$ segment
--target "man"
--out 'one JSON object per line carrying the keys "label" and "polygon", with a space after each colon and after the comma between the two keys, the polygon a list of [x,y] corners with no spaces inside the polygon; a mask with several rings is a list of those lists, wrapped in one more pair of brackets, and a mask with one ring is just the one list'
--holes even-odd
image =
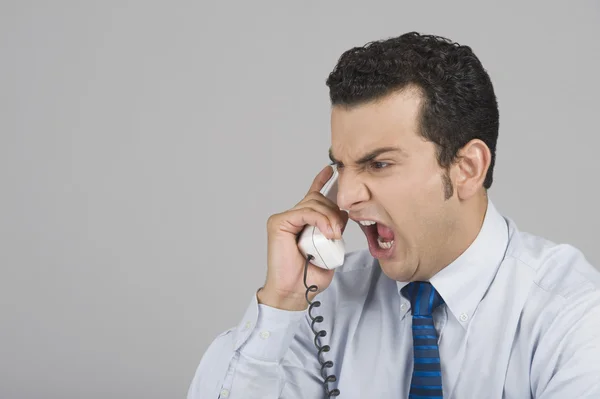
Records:
{"label": "man", "polygon": [[[410,33],[346,51],[327,80],[332,104],[330,157],[340,172],[337,205],[318,192],[331,175],[329,166],[315,178],[306,196],[290,210],[271,216],[268,221],[268,269],[265,285],[253,296],[240,324],[217,337],[202,358],[188,392],[188,399],[245,398],[320,398],[339,395],[344,398],[532,398],[541,399],[600,398],[600,274],[577,249],[520,231],[512,220],[502,216],[486,194],[492,184],[499,119],[497,103],[490,79],[471,49],[440,37]],[[296,236],[306,224],[317,226],[328,238],[340,238],[349,218],[359,223],[367,238],[370,249],[347,254],[344,265],[332,271],[309,265],[306,281],[320,288],[308,298],[322,303],[308,312],[303,275],[305,262],[296,245]],[[317,345],[328,345],[332,349],[317,356]],[[321,315],[325,320],[312,326],[312,317]],[[315,341],[315,332],[325,329],[326,335]]]}

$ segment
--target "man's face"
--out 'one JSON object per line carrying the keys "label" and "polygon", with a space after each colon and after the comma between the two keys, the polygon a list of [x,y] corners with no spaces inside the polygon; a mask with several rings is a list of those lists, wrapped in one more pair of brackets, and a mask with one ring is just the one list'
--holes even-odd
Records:
{"label": "man's face", "polygon": [[[360,225],[368,240],[371,254],[379,260],[383,270],[390,278],[400,281],[428,278],[445,258],[444,249],[449,243],[459,213],[456,196],[446,199],[451,177],[438,165],[435,145],[419,135],[419,122],[418,117],[422,101],[420,94],[413,90],[405,90],[394,94],[381,101],[346,109],[341,107],[334,107],[331,117],[332,140],[331,155],[338,164],[340,174],[339,179],[338,206],[342,209],[349,211],[349,217],[357,221],[377,221],[373,226]],[[359,160],[369,155],[376,155],[370,159]],[[379,149],[390,150],[376,154]]]}

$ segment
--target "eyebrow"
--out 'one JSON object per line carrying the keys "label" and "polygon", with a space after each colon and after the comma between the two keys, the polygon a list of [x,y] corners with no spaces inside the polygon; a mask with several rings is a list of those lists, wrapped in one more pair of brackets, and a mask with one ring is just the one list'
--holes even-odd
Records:
{"label": "eyebrow", "polygon": [[[381,147],[374,150],[366,154],[356,161],[356,164],[361,165],[365,164],[371,161],[380,155],[386,153],[391,152],[404,153],[401,149],[397,147],[393,147],[387,146],[389,147]],[[330,160],[334,163],[340,163],[333,155],[331,147],[329,150],[329,156]]]}

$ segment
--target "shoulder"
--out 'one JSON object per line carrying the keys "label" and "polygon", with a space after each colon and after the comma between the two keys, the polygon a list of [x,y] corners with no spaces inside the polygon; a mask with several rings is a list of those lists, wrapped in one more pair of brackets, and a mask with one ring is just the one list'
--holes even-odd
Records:
{"label": "shoulder", "polygon": [[560,298],[566,299],[585,294],[600,294],[600,270],[588,260],[580,249],[569,243],[556,243],[544,237],[520,230],[512,219],[507,219],[509,227],[509,241],[506,256],[514,261],[518,267],[527,268],[537,288],[547,293]]}
{"label": "shoulder", "polygon": [[554,331],[555,338],[563,337],[577,325],[584,328],[579,330],[581,334],[590,328],[597,328],[600,311],[600,270],[590,262],[579,248],[567,243],[557,243],[541,236],[519,230],[513,220],[507,219],[509,226],[509,242],[505,260],[514,267],[524,272],[516,275],[531,277],[531,288],[524,306],[522,318],[522,326],[542,336],[549,332]]}
{"label": "shoulder", "polygon": [[377,259],[373,258],[368,249],[363,249],[349,252],[345,256],[344,264],[336,269],[331,285],[320,295],[327,301],[354,303],[363,299],[372,288],[379,283],[395,283],[386,276],[382,272]]}
{"label": "shoulder", "polygon": [[510,238],[505,261],[512,266],[523,271],[516,276],[530,276],[531,282],[529,292],[519,319],[521,333],[531,352],[528,362],[530,368],[531,388],[537,398],[549,392],[555,392],[557,396],[564,397],[563,391],[580,392],[597,387],[597,374],[600,370],[600,364],[597,360],[600,355],[600,270],[590,262],[579,248],[567,243],[557,243],[541,236],[518,230],[514,222],[508,218]]}
{"label": "shoulder", "polygon": [[367,272],[378,266],[376,258],[373,258],[368,249],[361,249],[346,253],[343,265],[336,269],[336,274],[339,274],[341,276],[354,271],[360,271]]}
{"label": "shoulder", "polygon": [[343,265],[336,269],[334,278],[332,282],[333,287],[347,289],[356,289],[372,278],[373,275],[381,271],[377,259],[373,258],[367,248],[346,253]]}

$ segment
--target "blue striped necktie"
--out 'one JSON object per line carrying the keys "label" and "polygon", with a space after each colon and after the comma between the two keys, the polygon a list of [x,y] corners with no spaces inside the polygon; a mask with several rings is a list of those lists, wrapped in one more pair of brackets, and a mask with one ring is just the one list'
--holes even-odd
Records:
{"label": "blue striped necktie", "polygon": [[409,394],[409,399],[443,399],[441,368],[437,333],[434,326],[432,315],[433,310],[444,302],[441,296],[429,282],[411,282],[402,289],[402,294],[410,299],[412,310],[412,324],[414,363]]}

